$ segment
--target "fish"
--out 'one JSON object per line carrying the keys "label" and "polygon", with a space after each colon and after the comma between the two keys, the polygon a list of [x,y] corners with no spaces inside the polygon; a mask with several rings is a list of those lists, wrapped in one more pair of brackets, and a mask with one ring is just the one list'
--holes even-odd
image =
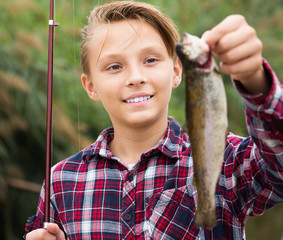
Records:
{"label": "fish", "polygon": [[185,117],[186,119],[184,129],[188,134],[190,142],[194,170],[193,183],[197,190],[197,197],[196,210],[194,222],[197,227],[212,229],[217,225],[215,198],[216,187],[218,182],[223,162],[225,148],[228,123],[227,116],[227,105],[225,89],[219,69],[209,47],[204,40],[188,33],[183,33],[183,43],[176,43],[176,52],[182,64],[185,81],[186,101],[185,105],[186,111]]}

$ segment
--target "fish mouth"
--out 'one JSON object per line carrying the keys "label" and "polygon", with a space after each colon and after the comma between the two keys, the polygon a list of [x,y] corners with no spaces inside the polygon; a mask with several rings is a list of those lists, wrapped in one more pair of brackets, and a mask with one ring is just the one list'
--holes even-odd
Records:
{"label": "fish mouth", "polygon": [[200,55],[196,56],[193,56],[195,53],[192,54],[192,49],[191,49],[183,43],[176,44],[176,52],[181,61],[185,66],[186,64],[188,68],[195,67],[199,68],[200,69],[208,69],[211,67],[212,63],[212,56],[211,51],[205,52]]}
{"label": "fish mouth", "polygon": [[210,67],[211,65],[211,51],[205,41],[202,39],[192,35],[184,32],[183,35],[183,42],[178,44],[176,44],[176,52],[180,59],[182,63],[183,63],[189,67],[189,66],[194,67],[205,69]]}
{"label": "fish mouth", "polygon": [[143,102],[147,101],[153,97],[153,95],[144,95],[146,96],[132,97],[128,99],[124,100],[123,101],[123,102],[128,103],[136,103]]}
{"label": "fish mouth", "polygon": [[212,56],[211,51],[209,51],[207,61],[202,64],[197,64],[197,67],[201,69],[210,69],[210,68],[212,64]]}

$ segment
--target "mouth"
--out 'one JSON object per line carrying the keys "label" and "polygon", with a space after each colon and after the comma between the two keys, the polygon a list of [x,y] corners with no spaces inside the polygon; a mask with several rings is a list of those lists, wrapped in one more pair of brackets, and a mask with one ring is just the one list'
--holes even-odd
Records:
{"label": "mouth", "polygon": [[137,103],[146,101],[152,98],[153,96],[154,95],[150,95],[148,96],[143,96],[139,97],[131,98],[128,99],[123,101],[123,102],[128,103]]}

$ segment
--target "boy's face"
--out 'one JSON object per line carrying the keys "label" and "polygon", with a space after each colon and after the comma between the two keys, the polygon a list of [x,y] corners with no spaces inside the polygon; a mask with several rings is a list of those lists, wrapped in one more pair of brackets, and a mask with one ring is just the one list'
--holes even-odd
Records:
{"label": "boy's face", "polygon": [[177,87],[181,80],[181,63],[178,61],[174,62],[170,56],[162,39],[158,32],[149,24],[134,20],[122,21],[98,26],[89,45],[89,53],[90,75],[82,74],[82,83],[90,98],[96,101],[101,101],[109,115],[113,124],[122,124],[125,126],[144,126],[154,121],[167,119],[168,111],[168,105],[171,95],[172,88]]}

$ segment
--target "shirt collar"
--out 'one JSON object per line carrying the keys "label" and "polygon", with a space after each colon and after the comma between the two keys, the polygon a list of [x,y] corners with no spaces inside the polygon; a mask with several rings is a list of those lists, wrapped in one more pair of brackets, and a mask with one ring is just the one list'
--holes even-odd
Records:
{"label": "shirt collar", "polygon": [[[188,147],[188,137],[183,131],[178,122],[172,117],[168,117],[168,126],[166,131],[163,137],[156,145],[156,146],[146,152],[145,155],[150,155],[154,151],[158,150],[165,155],[172,158],[180,158],[182,154]],[[109,148],[109,142],[113,139],[114,135],[114,131],[113,127],[110,127],[101,132],[96,141],[96,142],[89,146],[83,150],[82,158],[84,161],[88,161],[97,155],[106,158],[112,158],[113,156]]]}
{"label": "shirt collar", "polygon": [[157,150],[158,148],[161,152],[169,157],[175,158],[179,158],[184,154],[182,154],[188,147],[188,138],[186,134],[184,134],[184,133],[178,122],[172,117],[168,117],[168,126],[167,130],[164,135],[164,136],[159,142],[157,145]]}

